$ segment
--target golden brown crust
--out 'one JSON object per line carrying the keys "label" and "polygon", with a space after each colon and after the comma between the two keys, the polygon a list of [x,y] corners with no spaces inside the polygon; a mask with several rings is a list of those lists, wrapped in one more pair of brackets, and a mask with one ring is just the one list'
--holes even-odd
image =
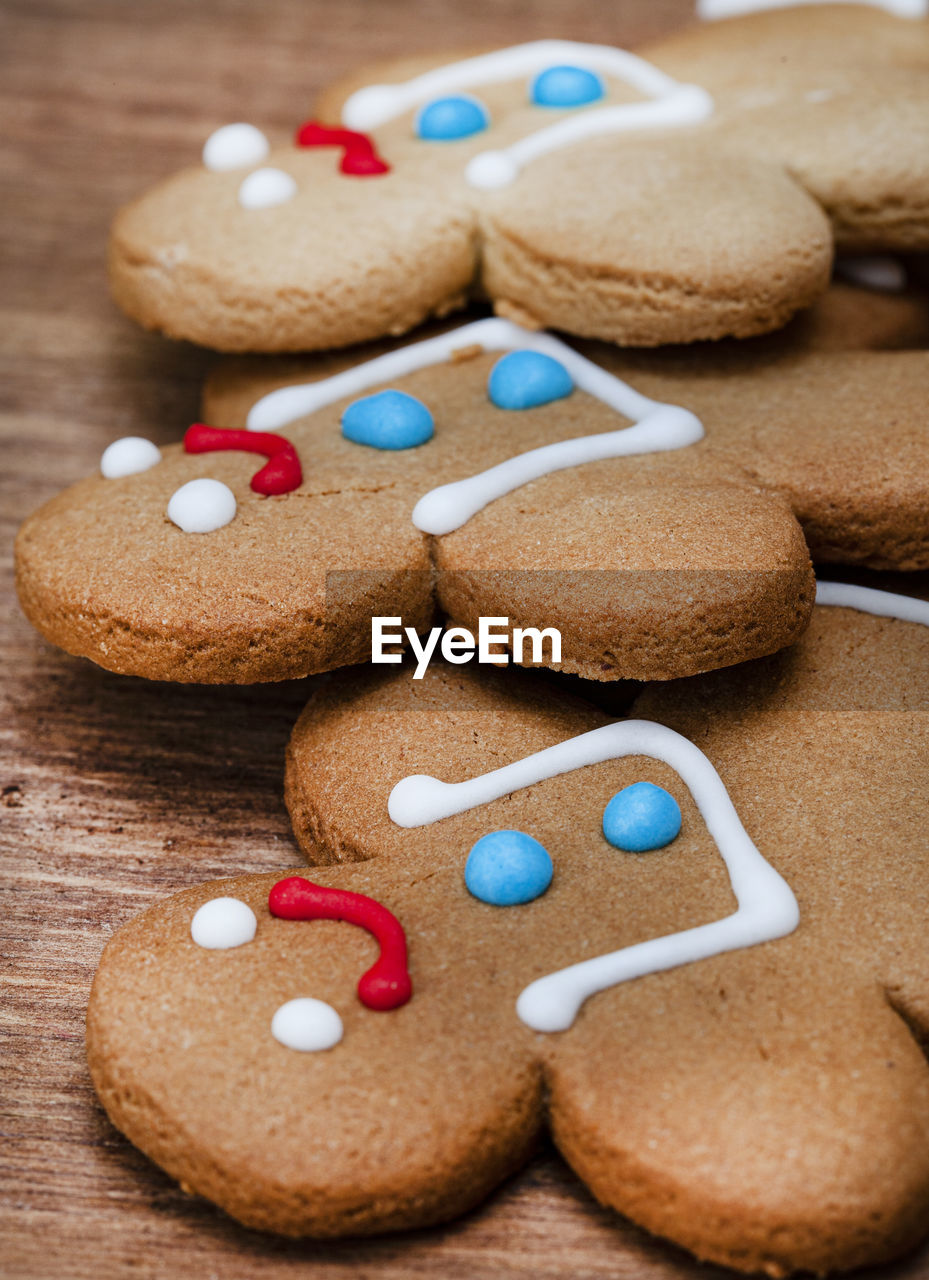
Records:
{"label": "golden brown crust", "polygon": [[[269,875],[212,883],[170,899],[119,932],[104,953],[91,1001],[87,1039],[94,1082],[114,1122],[167,1170],[251,1225],[297,1234],[353,1234],[416,1225],[460,1212],[524,1158],[545,1108],[559,1148],[599,1199],[704,1258],[746,1271],[829,1270],[883,1262],[915,1243],[929,1222],[929,1070],[916,1038],[929,1032],[929,975],[922,943],[929,888],[923,797],[929,784],[929,654],[924,627],[838,608],[821,608],[798,646],[756,663],[647,690],[632,711],[689,735],[717,768],[750,837],[798,895],[801,925],[787,937],[621,984],[588,1000],[570,1031],[532,1034],[516,1017],[515,998],[527,981],[586,957],[726,916],[734,903],[722,862],[691,796],[674,770],[644,756],[587,766],[430,825],[402,829],[388,819],[386,798],[400,777],[424,772],[454,783],[604,724],[603,714],[524,673],[495,677],[458,668],[432,668],[420,683],[407,674],[344,673],[321,685],[295,729],[288,756],[288,795],[298,837],[313,863],[351,861],[312,872],[313,880],[372,894],[397,914],[408,935],[414,995],[391,1014],[364,1010],[354,984],[376,953],[368,937],[348,924],[273,921],[265,907]],[[470,846],[484,833],[503,828],[526,830],[550,850],[556,875],[545,895],[522,907],[492,908],[467,894],[461,873]],[[599,827],[605,803],[620,787],[645,778],[669,789],[682,806],[682,833],[662,851],[634,856],[607,846]],[[300,994],[325,999],[343,1016],[345,1039],[326,1053],[296,1053],[274,1042],[268,1026],[276,1007]],[[204,952],[188,936],[194,908],[220,893],[246,899],[259,917],[256,940],[232,951]]]}
{"label": "golden brown crust", "polygon": [[[671,454],[611,459],[543,477],[493,502],[448,536],[429,538],[413,527],[410,512],[424,492],[546,443],[617,429],[625,419],[580,390],[553,404],[515,413],[493,407],[485,389],[495,356],[485,353],[414,373],[395,383],[433,409],[437,434],[425,446],[396,453],[351,444],[339,432],[340,403],[284,428],[303,459],[304,482],[297,491],[274,499],[257,496],[248,487],[256,459],[240,451],[190,456],[174,445],[151,471],[117,480],[90,479],[54,499],[25,523],[18,539],[18,581],[23,607],[36,626],[62,647],[112,668],[154,678],[219,682],[291,678],[364,660],[370,655],[370,616],[402,616],[406,626],[426,627],[436,603],[458,624],[476,629],[479,615],[511,617],[511,627],[561,627],[563,669],[592,679],[669,678],[768,653],[796,639],[809,619],[813,576],[801,531],[784,501],[702,443]],[[184,534],[164,516],[168,500],[181,483],[201,475],[227,482],[240,504],[235,520],[212,534]],[[245,405],[241,382],[235,374],[229,396],[207,406],[207,417]]]}
{"label": "golden brown crust", "polygon": [[[488,295],[502,313],[634,347],[759,334],[778,328],[826,287],[833,246],[856,252],[909,252],[929,250],[929,174],[921,158],[929,153],[928,24],[902,20],[852,4],[825,14],[781,10],[693,28],[644,50],[644,55],[684,83],[698,83],[714,96],[714,113],[707,121],[669,131],[595,137],[532,161],[510,188],[483,193],[462,178],[467,161],[480,151],[503,148],[540,128],[539,110],[527,102],[524,81],[480,87],[492,121],[489,130],[454,143],[428,144],[415,138],[412,111],[372,131],[393,172],[372,180],[340,175],[334,153],[277,147],[267,161],[295,177],[299,194],[278,208],[246,212],[237,205],[237,189],[245,173],[190,170],[155,188],[118,215],[111,240],[111,276],[116,300],[142,324],[230,351],[316,350],[399,333],[461,304],[469,291]],[[477,50],[391,60],[353,73],[321,96],[319,115],[335,122],[349,93],[373,82],[398,82]],[[611,104],[636,100],[628,86],[613,78],[608,85]],[[545,125],[561,116],[548,110]]]}

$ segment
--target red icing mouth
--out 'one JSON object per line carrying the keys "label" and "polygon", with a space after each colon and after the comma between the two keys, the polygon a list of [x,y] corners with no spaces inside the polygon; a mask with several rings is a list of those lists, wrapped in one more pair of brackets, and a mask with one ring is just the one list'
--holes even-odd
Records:
{"label": "red icing mouth", "polygon": [[308,121],[298,129],[295,140],[298,147],[312,147],[333,146],[342,148],[343,152],[339,167],[342,173],[353,176],[376,176],[388,173],[391,168],[379,155],[373,142],[366,134],[339,127],[327,127],[315,121]]}
{"label": "red icing mouth", "polygon": [[290,920],[343,920],[366,929],[374,936],[381,950],[378,960],[360,978],[357,989],[360,1001],[371,1010],[386,1011],[402,1006],[412,997],[412,984],[407,965],[407,951],[405,933],[397,918],[385,907],[373,899],[362,894],[319,886],[297,875],[278,882],[270,891],[268,904],[271,915]]}
{"label": "red icing mouth", "polygon": [[267,495],[280,495],[298,488],[302,481],[302,469],[294,444],[278,434],[219,428],[199,423],[191,426],[184,435],[184,450],[192,454],[231,450],[238,450],[265,455],[269,460],[251,479],[251,488],[256,492]]}

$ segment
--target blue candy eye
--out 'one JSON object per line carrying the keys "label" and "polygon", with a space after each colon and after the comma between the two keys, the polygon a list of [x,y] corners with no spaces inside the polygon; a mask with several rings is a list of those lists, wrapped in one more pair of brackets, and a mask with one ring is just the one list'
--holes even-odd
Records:
{"label": "blue candy eye", "polygon": [[677,801],[665,790],[645,780],[627,787],[613,796],[606,806],[603,817],[603,833],[608,842],[618,848],[632,852],[643,852],[663,847],[675,839],[681,828],[681,813]]}
{"label": "blue candy eye", "polygon": [[605,97],[607,88],[600,76],[593,72],[579,67],[563,65],[551,67],[539,73],[530,84],[529,93],[530,101],[535,105],[553,108],[570,108],[589,104]]}
{"label": "blue candy eye", "polygon": [[344,437],[356,443],[387,450],[401,450],[421,445],[434,436],[433,416],[425,404],[409,394],[395,390],[386,390],[355,401],[344,410],[341,420],[342,433]]}
{"label": "blue candy eye", "polygon": [[450,141],[468,137],[487,129],[490,123],[490,115],[483,103],[470,95],[457,95],[434,100],[421,108],[416,117],[414,126],[417,136],[424,140],[437,141]]}
{"label": "blue candy eye", "polygon": [[527,903],[540,896],[550,885],[553,874],[552,860],[546,849],[537,840],[522,832],[514,830],[500,830],[481,837],[471,849],[465,867],[465,883],[470,893],[481,901],[494,905],[507,906]]}
{"label": "blue candy eye", "polygon": [[531,350],[509,352],[494,364],[488,383],[488,394],[492,402],[499,408],[519,410],[540,406],[570,395],[575,384],[564,365],[551,357]]}

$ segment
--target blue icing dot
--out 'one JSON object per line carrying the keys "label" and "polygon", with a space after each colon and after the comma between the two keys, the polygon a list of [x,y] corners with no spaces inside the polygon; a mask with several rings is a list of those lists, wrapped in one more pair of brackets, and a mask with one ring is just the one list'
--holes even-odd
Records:
{"label": "blue icing dot", "polygon": [[488,128],[490,120],[488,109],[478,99],[469,95],[457,95],[437,99],[423,106],[417,114],[414,125],[417,136],[424,140],[437,141],[455,140],[471,136]]}
{"label": "blue icing dot", "polygon": [[481,837],[471,849],[465,867],[465,883],[470,893],[477,898],[493,905],[506,906],[526,903],[540,896],[550,885],[553,874],[553,865],[547,850],[536,840],[527,834],[514,830],[500,830]]}
{"label": "blue icing dot", "polygon": [[488,383],[488,393],[491,400],[498,408],[519,410],[539,406],[567,396],[573,391],[574,383],[566,368],[558,361],[546,355],[530,350],[509,352],[494,364]]}
{"label": "blue icing dot", "polygon": [[555,108],[567,108],[585,105],[602,99],[606,94],[606,87],[600,76],[589,70],[573,66],[563,65],[548,68],[537,75],[530,84],[529,95],[532,103],[539,106]]}
{"label": "blue icing dot", "polygon": [[664,789],[646,781],[642,781],[628,786],[613,796],[606,806],[603,817],[603,833],[610,844],[627,851],[642,852],[661,848],[675,839],[681,828],[681,811],[675,799]]}
{"label": "blue icing dot", "polygon": [[434,423],[432,414],[422,402],[409,394],[395,390],[385,390],[354,401],[343,412],[341,422],[343,436],[353,442],[385,450],[402,450],[423,444],[434,436]]}

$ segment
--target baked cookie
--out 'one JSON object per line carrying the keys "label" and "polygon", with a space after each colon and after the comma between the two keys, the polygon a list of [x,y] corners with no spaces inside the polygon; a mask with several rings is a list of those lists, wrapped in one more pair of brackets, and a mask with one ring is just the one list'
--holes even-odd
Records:
{"label": "baked cookie", "polygon": [[851,1267],[892,1257],[925,1233],[929,1215],[929,1070],[916,1040],[929,1032],[929,979],[924,942],[929,883],[923,800],[929,782],[929,604],[884,593],[824,584],[810,630],[794,648],[753,664],[646,691],[630,719],[609,723],[598,709],[550,690],[540,699],[535,677],[432,668],[424,681],[347,672],[322,687],[294,730],[286,787],[297,834],[312,862],[353,862],[299,877],[252,876],[214,882],[178,895],[125,926],[105,948],[88,1012],[88,1056],[95,1086],[115,1125],[173,1176],[252,1227],[323,1237],[408,1228],[462,1213],[523,1161],[544,1118],[566,1158],[600,1200],[704,1258],[773,1275]]}
{"label": "baked cookie", "polygon": [[929,147],[929,118],[925,98],[929,65],[929,23],[925,3],[910,6],[911,18],[894,16],[871,4],[790,4],[713,23],[700,23],[649,46],[643,53],[669,74],[695,80],[712,94],[715,107],[712,126],[722,131],[730,145],[780,161],[828,213],[837,244],[843,251],[926,250],[929,233],[929,187],[920,163],[911,169],[908,157]]}
{"label": "baked cookie", "polygon": [[282,351],[334,347],[406,331],[430,315],[443,315],[478,290],[509,318],[629,345],[650,345],[769,332],[813,300],[826,286],[833,248],[874,251],[929,249],[929,34],[929,25],[845,5],[829,12],[775,12],[711,25],[654,48],[652,63],[615,48],[549,39],[456,61],[416,57],[366,69],[322,96],[318,114],[341,127],[303,126],[294,145],[271,147],[252,125],[225,126],[207,141],[204,167],[185,170],[120,212],[112,233],[110,259],[113,294],[140,323],[223,350]]}
{"label": "baked cookie", "polygon": [[[701,422],[685,408],[650,398],[553,338],[490,318],[300,386],[284,388],[252,406],[249,432],[194,427],[181,445],[123,462],[118,450],[144,450],[144,442],[120,442],[102,464],[104,472],[65,491],[26,522],[18,538],[18,587],[25,612],[44,634],[63,648],[125,673],[183,681],[253,681],[295,677],[371,658],[373,617],[401,617],[408,628],[428,627],[437,603],[455,624],[479,632],[479,618],[508,619],[510,627],[560,630],[562,670],[596,679],[669,678],[771,652],[799,636],[812,608],[813,579],[803,535],[786,502],[709,447]],[[548,643],[541,654],[526,652],[525,661],[557,662]],[[259,469],[248,451],[264,452],[270,460]]]}
{"label": "baked cookie", "polygon": [[883,256],[839,257],[831,287],[809,308],[803,311],[782,331],[746,344],[753,350],[780,342],[807,351],[929,349],[929,295],[926,282],[921,280],[922,262],[918,259],[905,260]]}
{"label": "baked cookie", "polygon": [[[17,580],[24,611],[51,641],[114,670],[161,679],[224,682],[292,678],[370,658],[372,617],[403,617],[406,627],[424,628],[438,605],[454,624],[478,632],[480,617],[508,618],[512,627],[560,630],[562,670],[598,680],[672,678],[762,655],[798,638],[812,606],[812,575],[798,517],[816,558],[911,570],[929,564],[927,436],[923,399],[929,354],[909,351],[778,357],[759,363],[688,361],[686,354],[624,356],[605,346],[592,362],[553,338],[491,318],[347,367],[334,359],[306,367],[312,380],[259,395],[268,384],[252,386],[248,433],[232,411],[241,402],[241,382],[233,374],[231,398],[216,392],[206,408],[228,431],[198,428],[158,461],[136,474],[91,478],[59,495],[25,523],[17,542]],[[261,471],[242,449],[275,454]]]}

